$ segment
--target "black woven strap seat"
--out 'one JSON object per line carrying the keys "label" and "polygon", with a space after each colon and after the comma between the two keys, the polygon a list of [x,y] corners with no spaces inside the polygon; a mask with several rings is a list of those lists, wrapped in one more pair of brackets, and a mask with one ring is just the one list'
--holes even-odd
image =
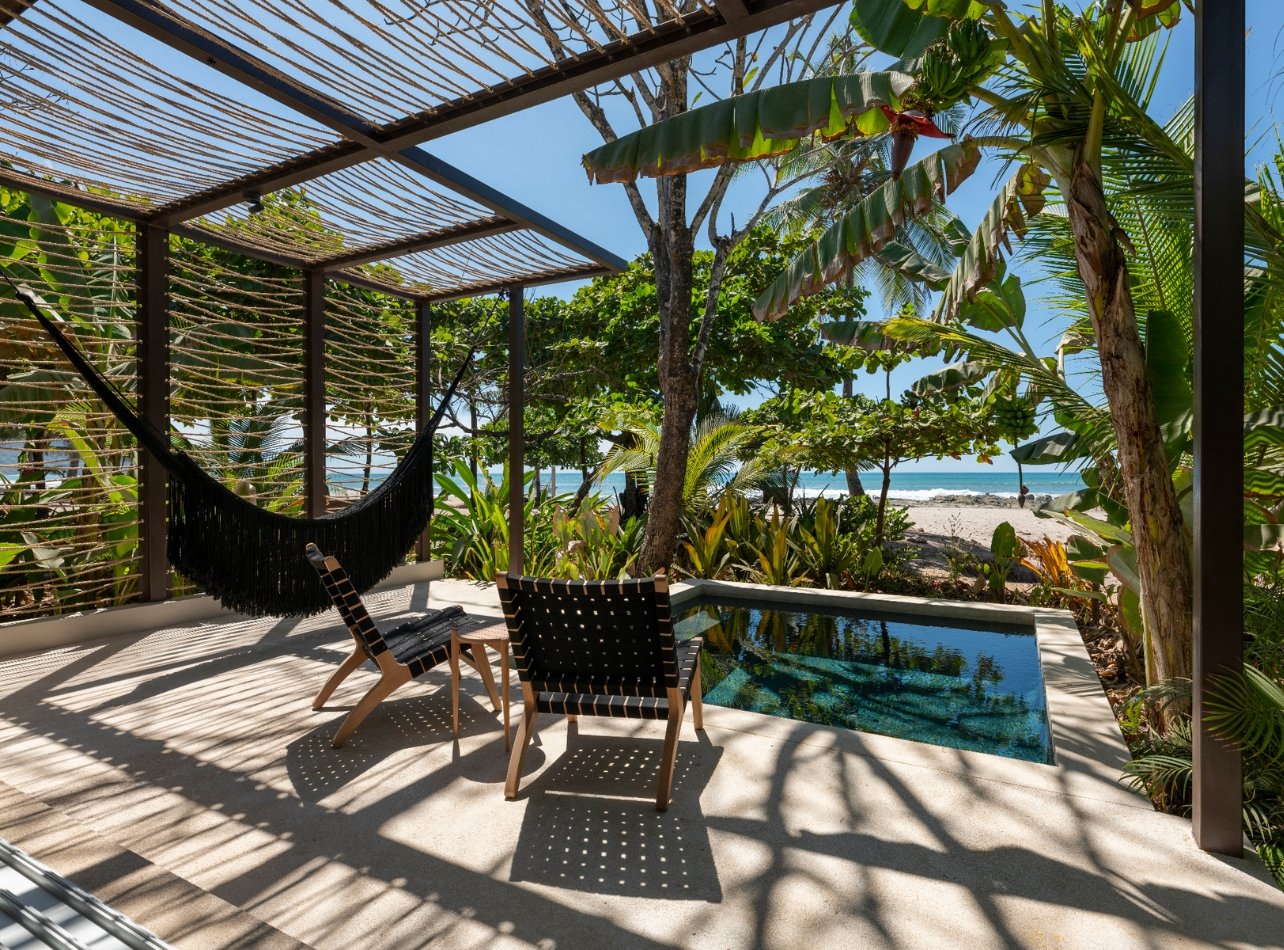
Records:
{"label": "black woven strap seat", "polygon": [[690,701],[697,730],[702,728],[699,658],[703,640],[698,637],[678,644],[674,634],[667,580],[663,577],[610,581],[571,581],[501,575],[496,579],[526,707],[510,767],[505,795],[516,797],[526,749],[534,733],[537,714],[665,720],[668,725],[656,802],[659,811],[667,808],[681,722]]}
{"label": "black woven strap seat", "polygon": [[[335,748],[342,746],[357,727],[383,699],[401,685],[421,676],[450,659],[451,635],[465,617],[463,609],[456,605],[430,611],[385,633],[373,621],[347,573],[335,557],[324,555],[313,543],[306,546],[307,559],[317,571],[327,592],[343,619],[354,642],[354,651],[331,676],[313,702],[313,710],[319,710],[342,681],[367,660],[374,662],[380,673],[380,678],[342,723],[332,742]],[[496,709],[500,709],[500,701],[486,661],[479,662],[467,646],[462,658],[479,670]]]}
{"label": "black woven strap seat", "polygon": [[[667,719],[669,714],[667,689],[662,680],[639,681],[618,677],[595,680],[560,679],[556,681],[533,681],[531,685],[536,694],[537,711],[563,715],[602,716],[637,719]],[[676,644],[678,671],[678,685],[684,703],[688,702],[702,644],[700,637]]]}
{"label": "black woven strap seat", "polygon": [[382,638],[395,660],[409,667],[412,677],[418,677],[433,667],[449,658],[451,633],[465,615],[462,607],[452,605],[443,609],[430,611],[428,615],[395,627]]}

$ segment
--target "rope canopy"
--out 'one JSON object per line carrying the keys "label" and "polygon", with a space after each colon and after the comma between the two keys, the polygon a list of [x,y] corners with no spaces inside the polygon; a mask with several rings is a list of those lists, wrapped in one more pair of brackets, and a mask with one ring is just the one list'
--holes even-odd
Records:
{"label": "rope canopy", "polygon": [[[361,588],[379,580],[415,541],[432,507],[430,303],[510,291],[510,324],[521,341],[521,288],[620,271],[624,260],[423,148],[429,141],[832,6],[835,0],[594,0],[571,4],[519,0],[0,0],[0,189],[32,196],[28,208],[0,208],[0,223],[33,237],[22,249],[26,278],[57,282],[58,301],[70,318],[114,334],[110,344],[77,334],[88,360],[66,339],[65,354],[147,451],[134,454],[100,408],[87,405],[75,424],[103,434],[102,473],[119,470],[103,501],[85,476],[47,471],[63,442],[40,407],[46,389],[66,400],[65,370],[28,372],[29,346],[0,346],[7,404],[0,406],[0,437],[34,420],[14,458],[26,526],[71,519],[118,519],[118,535],[89,544],[102,562],[86,604],[162,599],[175,589],[165,559],[224,602],[252,613],[307,613],[326,605],[315,579],[292,570],[308,540],[343,558]],[[359,480],[332,479],[330,421],[361,454]],[[298,451],[251,453],[237,447],[272,426],[304,432]],[[25,540],[45,574],[60,569],[61,548]],[[28,487],[62,480],[70,493],[42,509]],[[376,445],[383,458],[401,457],[378,488]],[[383,331],[385,348],[374,353],[362,323]],[[40,259],[72,262],[52,278],[38,269]],[[78,281],[75,262],[88,260],[98,284]],[[520,346],[510,347],[510,375],[520,378]],[[113,381],[137,392],[136,406],[116,395]],[[46,198],[76,206],[90,215],[66,215]],[[357,493],[361,498],[340,514],[322,514]],[[3,334],[25,339],[8,312]],[[171,424],[187,450],[171,448]],[[311,518],[285,517],[301,503]],[[520,414],[514,438],[520,468]]]}

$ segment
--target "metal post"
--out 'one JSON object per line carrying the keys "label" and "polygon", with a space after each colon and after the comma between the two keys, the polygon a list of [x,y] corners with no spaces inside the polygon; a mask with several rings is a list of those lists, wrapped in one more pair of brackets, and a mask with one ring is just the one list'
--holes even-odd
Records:
{"label": "metal post", "polygon": [[[136,234],[137,299],[138,330],[137,357],[141,416],[161,433],[168,433],[170,376],[168,327],[169,233],[164,227],[139,224]],[[169,578],[167,552],[167,504],[168,477],[165,470],[150,452],[139,448],[140,596],[143,601],[161,601],[169,596]]]}
{"label": "metal post", "polygon": [[302,420],[304,452],[305,496],[308,516],[316,518],[326,513],[328,502],[326,475],[326,426],[324,345],[325,323],[325,273],[318,269],[303,271],[304,341],[304,404]]}
{"label": "metal post", "polygon": [[[418,301],[415,306],[416,348],[415,390],[416,402],[416,434],[422,434],[430,421],[433,409],[431,394],[431,305],[425,301]],[[430,541],[431,529],[428,525],[418,541],[416,555],[418,562],[430,560]]]}
{"label": "metal post", "polygon": [[1241,855],[1242,760],[1239,751],[1212,734],[1205,719],[1210,687],[1218,674],[1241,669],[1243,652],[1243,515],[1244,180],[1245,0],[1225,0],[1195,5],[1194,284],[1194,777],[1193,816],[1196,841],[1204,851]]}
{"label": "metal post", "polygon": [[523,306],[523,288],[519,286],[509,287],[509,320],[508,333],[509,355],[508,412],[509,434],[509,573],[521,574],[523,570],[524,514],[524,466],[525,444],[524,409],[525,332]]}

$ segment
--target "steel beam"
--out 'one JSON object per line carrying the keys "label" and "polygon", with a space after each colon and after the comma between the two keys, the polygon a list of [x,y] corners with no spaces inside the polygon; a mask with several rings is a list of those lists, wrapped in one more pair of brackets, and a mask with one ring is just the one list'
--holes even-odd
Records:
{"label": "steel beam", "polygon": [[[415,331],[416,347],[415,372],[416,434],[421,435],[428,426],[433,412],[431,366],[431,304],[421,301],[415,305]],[[431,522],[425,529],[417,544],[417,560],[422,562],[430,559]]]}
{"label": "steel beam", "polygon": [[227,185],[151,211],[148,219],[171,225],[240,203],[247,191],[265,193],[305,181],[341,167],[379,157],[386,157],[487,207],[499,215],[533,229],[602,265],[623,268],[624,262],[566,228],[413,145],[415,138],[402,136],[397,142],[387,142],[377,126],[266,65],[252,54],[143,0],[87,0],[90,4],[180,52],[213,67],[295,111],[335,131],[349,141],[336,143],[302,156],[304,163],[317,161],[316,173],[299,177],[299,169],[286,162],[264,170],[262,177],[244,176]]}
{"label": "steel beam", "polygon": [[[154,217],[159,223],[186,220],[241,202],[246,191],[271,192],[380,156],[394,158],[411,167],[450,168],[449,177],[469,177],[413,146],[619,77],[835,5],[834,0],[728,0],[727,10],[704,9],[677,21],[661,24],[654,30],[538,70],[524,76],[378,127],[266,65],[252,54],[143,0],[86,0],[95,8],[210,66],[340,134],[344,139],[157,209]],[[618,267],[619,260],[559,226],[545,231],[547,219],[482,185],[498,201],[476,198],[510,219],[524,223],[597,262]]]}
{"label": "steel beam", "polygon": [[[136,231],[137,303],[137,356],[140,415],[160,433],[169,433],[169,401],[170,377],[168,322],[169,300],[169,234],[163,227],[141,226]],[[167,556],[167,504],[168,474],[151,452],[139,447],[139,535],[141,600],[160,601],[169,597],[169,568]]]}
{"label": "steel beam", "polygon": [[303,257],[269,249],[260,248],[253,244],[235,237],[188,224],[174,224],[170,228],[172,234],[233,253],[253,258],[283,267],[299,270],[305,270],[315,267],[314,263]]}
{"label": "steel beam", "polygon": [[135,222],[143,218],[143,209],[121,202],[117,202],[71,187],[60,187],[56,184],[0,166],[0,185],[22,192],[40,195],[52,200],[72,204],[94,212]]}
{"label": "steel beam", "polygon": [[326,514],[328,502],[326,471],[326,445],[325,362],[324,338],[325,334],[325,274],[319,270],[313,269],[303,272],[303,300],[304,346],[303,350],[304,404],[302,419],[304,458],[305,502],[308,516],[315,518]]}
{"label": "steel beam", "polygon": [[[291,269],[305,270],[318,269],[318,263],[303,258],[259,248],[252,244],[224,235],[217,234],[195,226],[179,224],[171,228],[172,233],[194,241]],[[356,286],[375,291],[408,301],[418,300],[422,295],[403,289],[397,289],[362,275],[345,272],[335,275],[335,279]]]}
{"label": "steel beam", "polygon": [[[614,273],[613,269],[594,265],[581,268],[531,276],[522,276],[522,286],[527,288],[549,284],[590,278]],[[445,302],[458,299],[483,296],[504,291],[511,283],[512,277],[505,281],[499,281],[491,283],[472,285],[454,290],[423,294],[421,299],[434,303]]]}
{"label": "steel beam", "polygon": [[393,259],[415,253],[510,232],[519,228],[519,224],[505,219],[491,218],[433,232],[418,234],[324,259],[315,265],[324,270],[338,270],[372,262]]}
{"label": "steel beam", "polygon": [[399,163],[431,180],[488,208],[493,212],[536,232],[602,266],[621,271],[627,267],[627,262],[602,247],[452,165],[418,147],[408,147],[396,153],[395,158]]}
{"label": "steel beam", "polygon": [[1223,0],[1195,5],[1194,286],[1194,760],[1193,817],[1196,841],[1203,850],[1238,856],[1242,851],[1242,759],[1238,749],[1214,735],[1207,722],[1209,696],[1218,675],[1241,670],[1243,658],[1243,527],[1244,304],[1245,0]]}
{"label": "steel beam", "polygon": [[508,366],[509,470],[509,557],[508,572],[518,575],[523,574],[523,552],[525,528],[524,513],[525,489],[524,484],[525,429],[524,422],[525,394],[524,378],[525,366],[525,338],[523,288],[519,285],[509,288],[508,340],[509,352]]}
{"label": "steel beam", "polygon": [[727,23],[732,23],[750,16],[751,12],[745,0],[713,0],[714,5]]}

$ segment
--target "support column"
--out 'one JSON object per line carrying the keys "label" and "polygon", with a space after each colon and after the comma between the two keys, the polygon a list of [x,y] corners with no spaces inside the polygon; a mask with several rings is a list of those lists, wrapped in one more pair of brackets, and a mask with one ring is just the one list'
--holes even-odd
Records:
{"label": "support column", "polygon": [[305,500],[307,515],[314,518],[325,514],[328,502],[326,479],[326,424],[324,339],[325,329],[325,273],[319,270],[303,271],[304,293],[304,405],[302,419],[304,452]]}
{"label": "support column", "polygon": [[1202,3],[1195,6],[1194,285],[1194,754],[1193,823],[1197,843],[1203,850],[1237,856],[1241,854],[1242,759],[1238,750],[1214,736],[1205,723],[1210,686],[1219,674],[1241,669],[1243,654],[1243,532],[1244,296],[1243,292],[1245,31],[1245,0],[1222,0],[1218,4]]}
{"label": "support column", "polygon": [[[415,305],[416,351],[415,375],[416,415],[416,434],[422,434],[430,421],[433,409],[431,397],[431,305],[426,301],[418,301]],[[416,557],[419,562],[430,560],[430,545],[431,525],[428,525],[417,543]]]}
{"label": "support column", "polygon": [[509,347],[508,421],[509,437],[509,572],[515,574],[523,573],[524,513],[524,467],[525,445],[524,410],[525,400],[524,376],[525,366],[525,334],[522,286],[509,287],[508,343]]}
{"label": "support column", "polygon": [[[137,355],[140,412],[143,418],[162,433],[169,433],[170,368],[168,328],[169,294],[169,231],[163,227],[139,224],[136,235],[137,299],[138,330]],[[169,597],[169,568],[167,556],[167,508],[168,475],[152,454],[139,448],[139,497],[140,598],[145,601],[160,601]]]}

